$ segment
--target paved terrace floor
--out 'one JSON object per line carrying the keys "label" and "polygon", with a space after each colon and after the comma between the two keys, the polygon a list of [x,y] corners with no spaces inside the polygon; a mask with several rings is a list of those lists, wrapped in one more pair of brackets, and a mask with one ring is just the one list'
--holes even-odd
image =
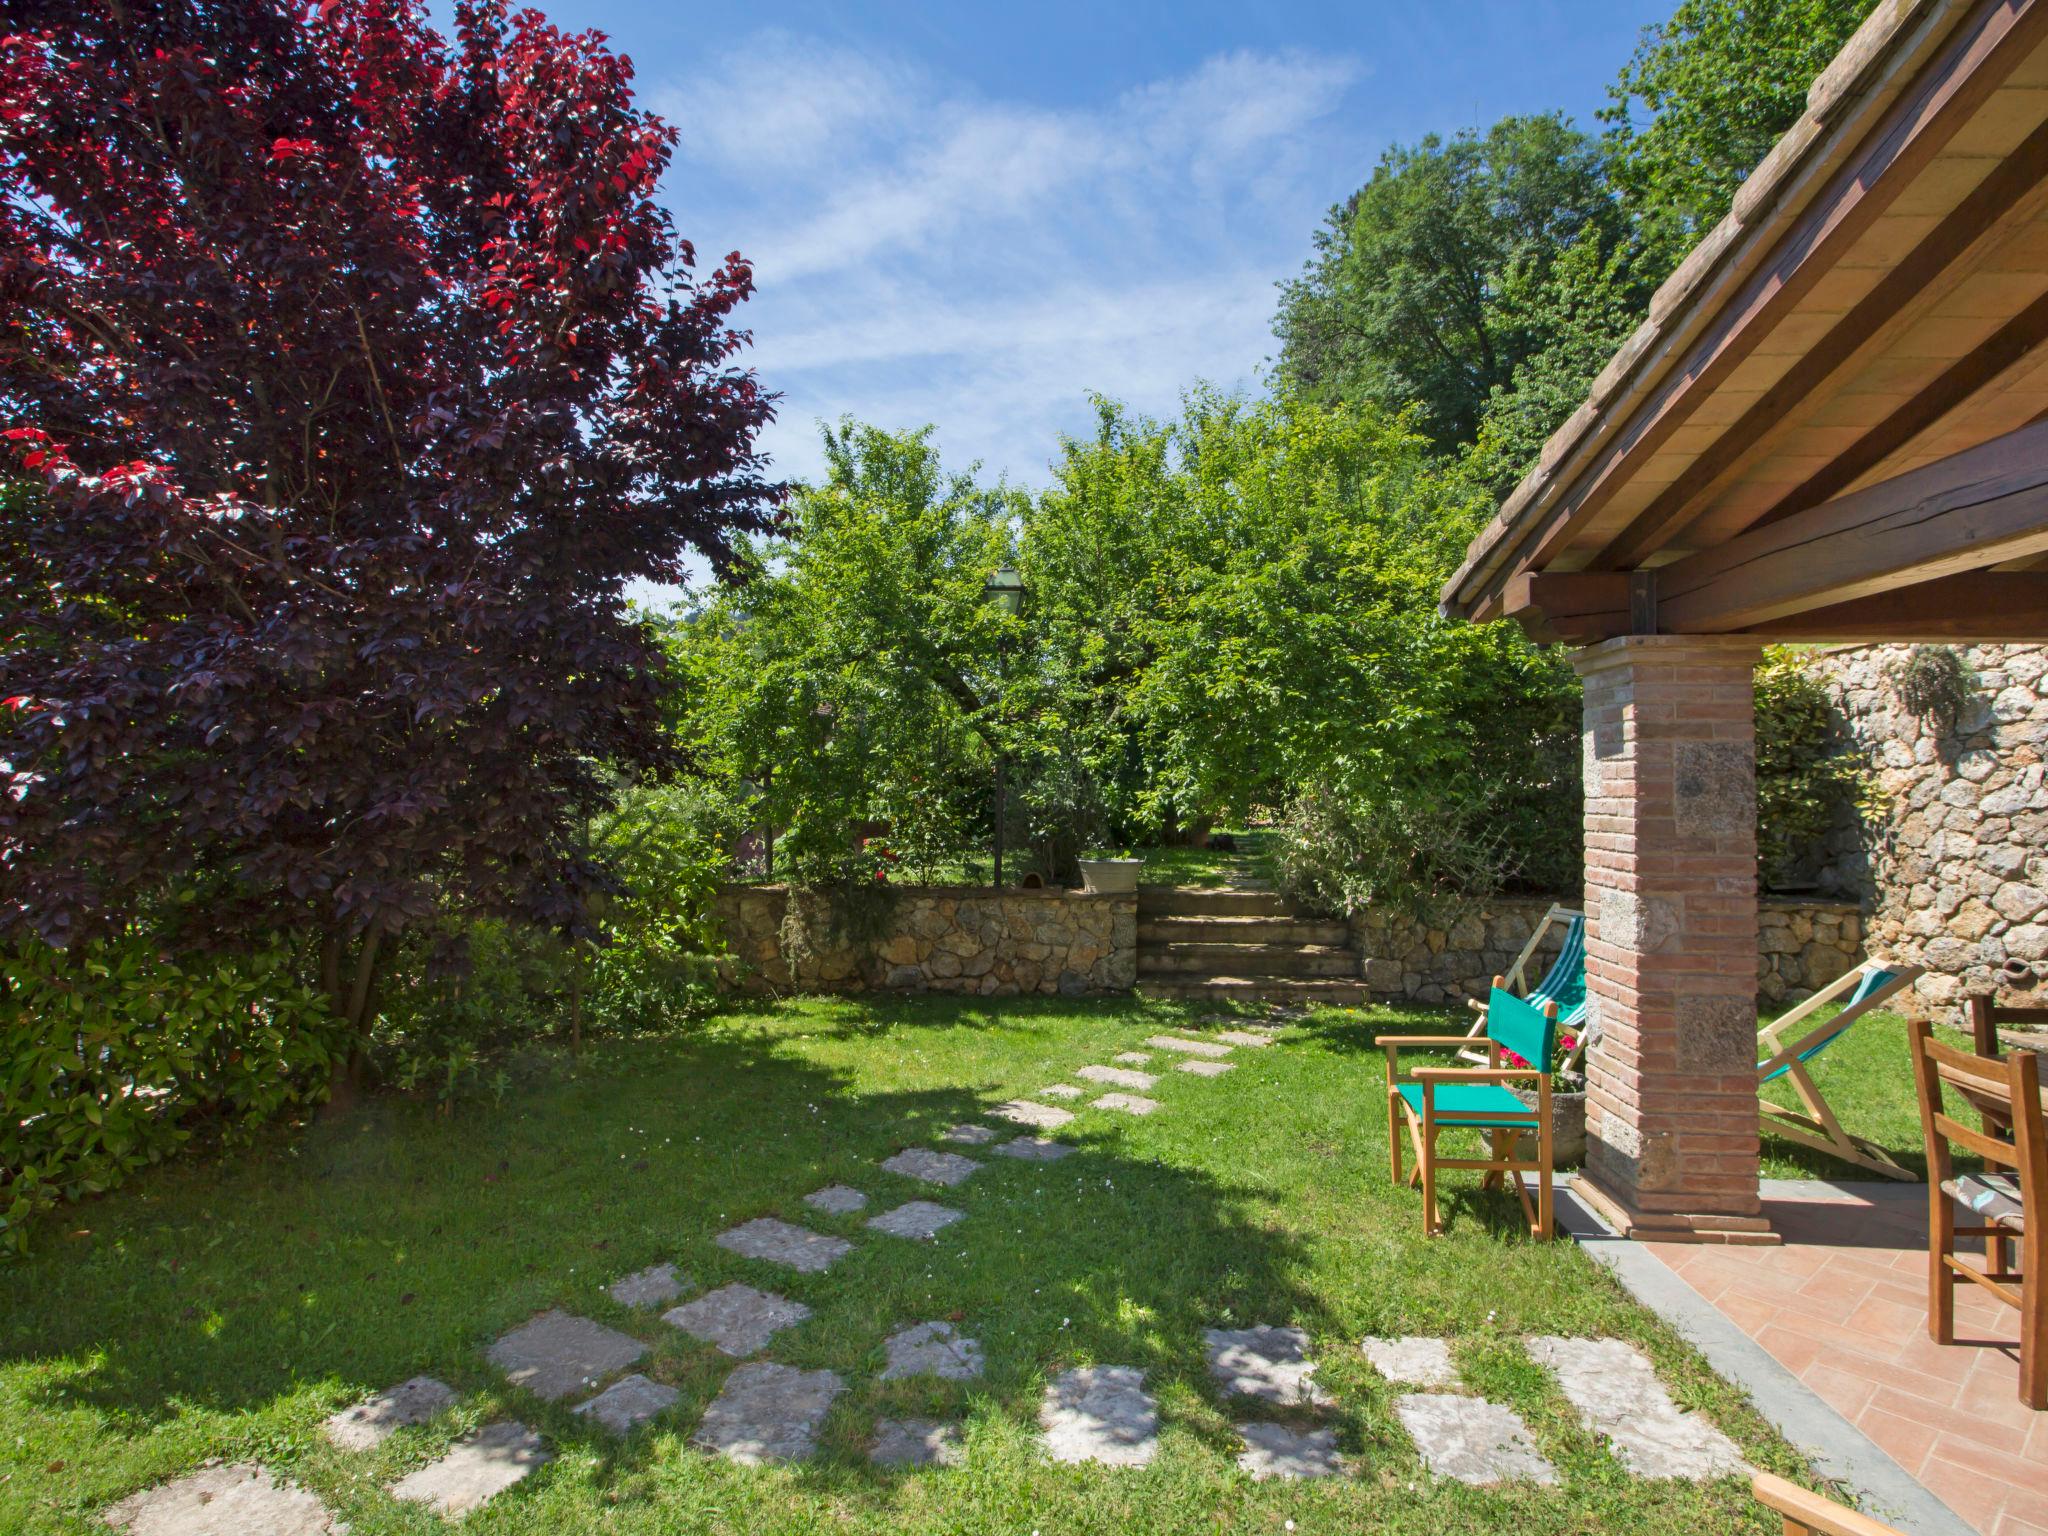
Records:
{"label": "paved terrace floor", "polygon": [[1689,1291],[1762,1349],[1983,1536],[2048,1536],[2048,1414],[2029,1411],[2017,1396],[2018,1314],[1966,1282],[1957,1289],[1956,1346],[1936,1346],[1926,1332],[1926,1189],[1920,1184],[1765,1180],[1765,1210],[1784,1242],[1770,1247],[1659,1243],[1639,1245],[1684,1282]]}

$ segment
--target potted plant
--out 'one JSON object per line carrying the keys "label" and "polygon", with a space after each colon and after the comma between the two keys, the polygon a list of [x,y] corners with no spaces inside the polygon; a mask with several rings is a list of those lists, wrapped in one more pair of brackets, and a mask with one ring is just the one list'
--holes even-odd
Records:
{"label": "potted plant", "polygon": [[1120,852],[1089,853],[1078,860],[1084,883],[1083,890],[1093,894],[1129,894],[1135,892],[1144,860]]}
{"label": "potted plant", "polygon": [[[1583,1071],[1569,1075],[1560,1071],[1553,1071],[1550,1084],[1553,1166],[1560,1169],[1581,1166],[1586,1150],[1586,1096]],[[1556,1045],[1557,1058],[1567,1058],[1578,1042],[1578,1036],[1572,1031],[1560,1031]],[[1510,1090],[1527,1105],[1535,1108],[1539,1097],[1537,1088],[1509,1084]],[[1516,1053],[1503,1049],[1501,1053],[1502,1066],[1525,1069],[1530,1063]]]}

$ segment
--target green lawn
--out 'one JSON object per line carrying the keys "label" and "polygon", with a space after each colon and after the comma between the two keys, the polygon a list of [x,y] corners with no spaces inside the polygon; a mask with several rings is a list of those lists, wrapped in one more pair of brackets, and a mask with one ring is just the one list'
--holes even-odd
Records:
{"label": "green lawn", "polygon": [[[1866,1016],[1807,1065],[1811,1076],[1848,1131],[1879,1143],[1903,1166],[1924,1176],[1926,1163],[1905,1024],[1900,1016],[1879,1012]],[[1767,1134],[1762,1147],[1764,1172],[1768,1176],[1794,1178],[1867,1179],[1876,1176],[1825,1154]],[[1794,1109],[1802,1108],[1789,1082],[1781,1078],[1765,1090],[1772,1100]],[[1967,1032],[1941,1026],[1937,1037],[1962,1050],[1972,1048]],[[1961,1165],[1976,1166],[1974,1155],[1964,1156]]]}
{"label": "green lawn", "polygon": [[[807,1211],[799,1197],[833,1179],[870,1191],[880,1208],[930,1192],[877,1171],[876,1161],[1004,1098],[1029,1093],[1188,1016],[1145,1002],[806,1001],[722,1018],[693,1036],[623,1043],[522,1062],[506,1100],[443,1114],[395,1099],[228,1163],[172,1165],[42,1228],[33,1257],[0,1270],[0,1531],[88,1531],[111,1500],[212,1458],[258,1459],[311,1485],[360,1536],[440,1528],[381,1490],[469,1425],[508,1412],[545,1431],[558,1460],[465,1522],[475,1532],[1241,1532],[1326,1531],[1774,1531],[1735,1480],[1703,1487],[1633,1481],[1589,1434],[1517,1341],[1531,1331],[1621,1336],[1641,1343],[1680,1402],[1710,1414],[1759,1466],[1799,1475],[1800,1461],[1701,1361],[1570,1244],[1538,1245],[1517,1234],[1513,1203],[1449,1174],[1446,1238],[1421,1239],[1417,1195],[1388,1185],[1376,1030],[1443,1027],[1441,1017],[1341,1010],[1315,1016],[1217,1081],[1167,1071],[1149,1120],[1087,1112],[1066,1130],[1082,1151],[1053,1166],[997,1159],[944,1199],[970,1213],[931,1246],[889,1240]],[[603,1282],[668,1258],[707,1288],[743,1278],[806,1301],[816,1316],[772,1345],[768,1358],[845,1375],[820,1459],[793,1469],[741,1470],[684,1444],[731,1362],[601,1295]],[[1357,1339],[1404,1331],[1449,1335],[1469,1384],[1520,1411],[1564,1477],[1560,1488],[1482,1492],[1427,1480]],[[1338,1482],[1253,1484],[1235,1470],[1229,1418],[1205,1379],[1203,1328],[1293,1321],[1311,1330],[1353,1475]],[[496,1381],[482,1351],[497,1334],[554,1304],[632,1331],[654,1346],[647,1372],[682,1389],[672,1414],[626,1444]],[[1046,1464],[1032,1422],[1048,1375],[1088,1360],[1145,1366],[1167,1426],[1159,1460],[1140,1472]],[[379,1453],[351,1457],[326,1447],[317,1426],[334,1409],[421,1371],[439,1375],[465,1394],[454,1420],[402,1432]],[[912,1321],[952,1316],[987,1347],[988,1375],[971,1386],[877,1382],[883,1338]],[[716,1248],[714,1234],[765,1213],[862,1236],[854,1254],[821,1276],[769,1271]],[[969,1460],[957,1470],[883,1473],[861,1451],[882,1412],[966,1417]]]}

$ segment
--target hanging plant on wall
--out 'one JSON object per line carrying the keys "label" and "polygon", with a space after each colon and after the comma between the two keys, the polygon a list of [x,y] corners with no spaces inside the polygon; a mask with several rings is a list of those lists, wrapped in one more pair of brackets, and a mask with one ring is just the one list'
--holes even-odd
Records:
{"label": "hanging plant on wall", "polygon": [[1958,651],[1946,646],[1915,646],[1908,655],[1889,670],[1889,681],[1902,708],[1917,718],[1932,723],[1942,735],[1953,734],[1970,702],[1977,679]]}

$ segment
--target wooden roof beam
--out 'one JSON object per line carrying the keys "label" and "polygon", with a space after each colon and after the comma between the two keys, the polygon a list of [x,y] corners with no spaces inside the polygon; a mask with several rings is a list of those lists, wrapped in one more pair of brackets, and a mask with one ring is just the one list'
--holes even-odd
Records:
{"label": "wooden roof beam", "polygon": [[1656,569],[1657,627],[1663,633],[1723,633],[1747,630],[1802,614],[2048,550],[2048,421],[2031,424],[1945,459],[1750,531],[1722,545]]}
{"label": "wooden roof beam", "polygon": [[1775,641],[1819,643],[1954,643],[2039,642],[2048,639],[2048,573],[1972,571],[1805,612],[1748,629],[1744,633]]}

